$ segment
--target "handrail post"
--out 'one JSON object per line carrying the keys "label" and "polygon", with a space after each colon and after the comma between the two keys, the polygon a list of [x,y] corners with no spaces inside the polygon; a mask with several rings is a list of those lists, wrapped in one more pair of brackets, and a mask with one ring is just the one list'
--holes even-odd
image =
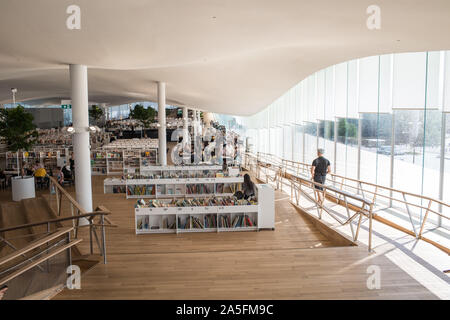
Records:
{"label": "handrail post", "polygon": [[373,204],[372,202],[370,206],[369,217],[369,232],[368,249],[370,253],[372,250],[372,234],[373,212],[372,214],[373,208]]}
{"label": "handrail post", "polygon": [[429,202],[428,207],[423,220],[418,236],[419,240],[421,238],[424,227],[425,224],[432,204],[432,200],[429,200]]}
{"label": "handrail post", "polygon": [[90,240],[90,252],[92,256],[93,253],[93,240],[92,242],[93,234],[93,219],[89,219],[89,222],[90,226],[89,224]]}
{"label": "handrail post", "polygon": [[[47,271],[49,274],[50,270],[50,264],[48,259],[46,261]],[[47,222],[47,235],[51,234],[50,233],[50,222]],[[46,252],[48,255],[49,251],[49,242],[46,243],[47,248]]]}
{"label": "handrail post", "polygon": [[103,256],[104,264],[108,263],[107,262],[106,255],[106,238],[105,233],[104,220],[104,216],[102,213],[101,217],[102,233],[102,246]]}
{"label": "handrail post", "polygon": [[57,210],[56,212],[59,213],[60,211],[60,201],[59,203],[60,199],[58,194],[59,192],[59,188],[58,190],[57,186],[54,185],[55,191],[55,195]]}

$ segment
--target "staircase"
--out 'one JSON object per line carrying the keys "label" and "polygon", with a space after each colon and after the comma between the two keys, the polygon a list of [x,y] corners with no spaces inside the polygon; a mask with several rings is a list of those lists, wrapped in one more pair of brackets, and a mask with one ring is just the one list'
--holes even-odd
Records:
{"label": "staircase", "polygon": [[[4,229],[0,234],[0,286],[7,284],[9,288],[4,299],[21,299],[25,298],[38,299],[44,299],[58,293],[65,284],[68,275],[65,271],[69,265],[77,265],[83,274],[94,266],[100,261],[101,254],[83,254],[77,245],[83,240],[81,239],[72,239],[77,222],[70,217],[58,217],[45,198],[39,197],[31,199],[25,199],[17,203],[13,202],[6,202],[0,203],[0,230]],[[103,214],[100,208],[95,212],[90,214],[90,219]]]}

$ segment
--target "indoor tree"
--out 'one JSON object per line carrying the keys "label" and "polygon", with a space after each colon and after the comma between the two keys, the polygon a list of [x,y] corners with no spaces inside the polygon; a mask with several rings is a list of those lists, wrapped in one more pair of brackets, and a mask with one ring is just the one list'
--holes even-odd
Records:
{"label": "indoor tree", "polygon": [[[133,110],[131,110],[130,114],[130,118],[137,120],[142,126],[145,129],[149,128],[151,123],[155,122],[155,118],[156,112],[153,108],[149,107],[150,108],[144,108],[144,106],[139,104],[135,105]],[[142,130],[141,133],[142,135]]]}
{"label": "indoor tree", "polygon": [[91,109],[89,109],[89,117],[93,120],[93,124],[98,125],[98,121],[103,117],[104,113],[104,111],[97,105],[92,105]]}
{"label": "indoor tree", "polygon": [[[37,141],[38,133],[33,122],[34,119],[32,114],[26,112],[23,106],[19,105],[17,107],[9,109],[0,109],[0,137],[3,137],[6,142],[8,151],[13,152],[21,152],[31,150]],[[19,175],[21,171],[21,161],[19,161]]]}

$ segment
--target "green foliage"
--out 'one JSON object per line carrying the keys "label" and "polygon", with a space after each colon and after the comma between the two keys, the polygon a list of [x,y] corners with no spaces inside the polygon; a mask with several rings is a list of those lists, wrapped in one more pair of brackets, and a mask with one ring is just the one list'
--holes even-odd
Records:
{"label": "green foliage", "polygon": [[156,112],[153,108],[150,107],[146,109],[143,105],[135,105],[134,109],[130,111],[130,117],[135,120],[139,121],[144,128],[148,128],[149,127],[151,123],[155,122],[155,118]]}
{"label": "green foliage", "polygon": [[19,105],[15,108],[9,109],[0,109],[0,136],[6,140],[8,150],[12,152],[17,152],[21,150],[31,150],[34,145],[37,141],[38,133],[33,123],[33,115],[26,112],[23,106]]}
{"label": "green foliage", "polygon": [[97,105],[93,105],[89,111],[89,117],[93,120],[94,124],[98,124],[97,123],[101,118],[104,114],[104,111],[98,106]]}
{"label": "green foliage", "polygon": [[338,119],[338,136],[342,137],[351,138],[357,138],[357,126],[343,118]]}

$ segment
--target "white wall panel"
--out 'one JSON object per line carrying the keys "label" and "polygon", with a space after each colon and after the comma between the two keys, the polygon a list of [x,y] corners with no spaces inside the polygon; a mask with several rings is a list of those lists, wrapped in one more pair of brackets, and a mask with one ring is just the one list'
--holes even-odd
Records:
{"label": "white wall panel", "polygon": [[335,117],[346,117],[347,113],[347,63],[343,63],[336,65],[335,72]]}
{"label": "white wall panel", "polygon": [[348,110],[347,110],[349,118],[359,118],[358,109],[359,87],[358,78],[359,80],[358,73],[358,60],[353,60],[348,63]]}
{"label": "white wall panel", "polygon": [[318,71],[316,76],[317,80],[317,119],[324,119],[325,115],[324,116],[325,100],[325,70]]}
{"label": "white wall panel", "polygon": [[392,89],[393,85],[393,54],[385,55],[380,56],[380,90],[379,97],[380,101],[379,106],[379,113],[388,113],[392,112],[392,103],[393,93]]}
{"label": "white wall panel", "polygon": [[426,52],[422,52],[418,53],[410,53],[394,54],[394,67],[393,100],[393,108],[397,109],[400,108],[412,109],[423,108],[425,107],[425,89],[426,67]]}
{"label": "white wall panel", "polygon": [[450,51],[446,51],[445,53],[444,66],[444,99],[443,97],[444,102],[444,106],[443,110],[446,112],[450,112]]}
{"label": "white wall panel", "polygon": [[370,112],[368,113],[378,112],[378,84],[379,62],[379,56],[375,56],[371,57],[360,59],[359,64],[359,112]]}
{"label": "white wall panel", "polygon": [[325,92],[325,108],[324,112],[325,114],[324,119],[329,120],[334,120],[335,100],[335,70],[334,66],[330,67],[325,70],[325,81],[326,85]]}
{"label": "white wall panel", "polygon": [[443,105],[444,78],[444,63],[445,51],[436,51],[434,52],[429,52],[428,57],[428,63],[427,86],[427,109],[442,109]]}

